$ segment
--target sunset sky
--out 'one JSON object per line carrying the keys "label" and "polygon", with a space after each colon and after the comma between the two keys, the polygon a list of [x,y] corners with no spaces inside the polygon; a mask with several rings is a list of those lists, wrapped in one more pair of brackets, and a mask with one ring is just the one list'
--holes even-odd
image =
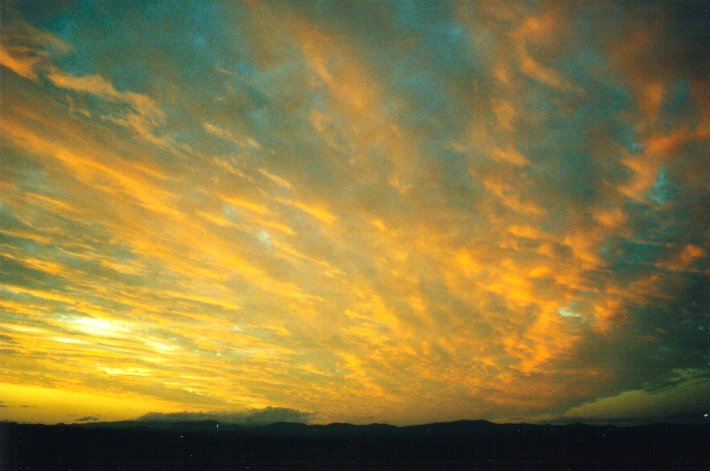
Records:
{"label": "sunset sky", "polygon": [[710,411],[710,215],[710,64],[709,9],[704,2],[601,1],[575,2],[452,1],[78,1],[2,0],[0,191],[0,419],[43,423],[130,419],[150,413],[202,412],[236,418],[262,413],[319,423],[337,422],[410,424],[463,419],[504,421],[587,420],[700,416]]}

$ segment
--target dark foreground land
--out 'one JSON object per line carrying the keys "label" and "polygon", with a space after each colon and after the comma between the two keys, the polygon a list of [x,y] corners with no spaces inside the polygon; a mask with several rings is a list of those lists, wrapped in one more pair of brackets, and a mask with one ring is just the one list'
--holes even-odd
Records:
{"label": "dark foreground land", "polygon": [[372,469],[601,469],[710,469],[710,427],[706,425],[655,425],[632,427],[573,425],[501,425],[478,421],[466,421],[399,428],[385,425],[356,426],[345,424],[320,426],[285,423],[254,427],[231,426],[212,422],[162,423],[126,423],[50,426],[0,423],[0,469],[15,470],[176,470],[201,469],[210,470],[311,469],[315,470]]}

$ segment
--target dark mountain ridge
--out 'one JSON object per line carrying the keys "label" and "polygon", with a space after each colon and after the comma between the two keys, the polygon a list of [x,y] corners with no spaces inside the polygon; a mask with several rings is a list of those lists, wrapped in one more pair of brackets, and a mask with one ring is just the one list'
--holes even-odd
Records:
{"label": "dark mountain ridge", "polygon": [[578,424],[558,425],[521,424],[498,424],[485,421],[460,421],[399,427],[383,424],[356,425],[348,424],[311,425],[286,422],[247,426],[208,420],[193,421],[131,421],[47,426],[43,425],[0,423],[0,468],[7,469],[322,469],[617,469],[710,469],[710,425],[658,424],[626,427]]}

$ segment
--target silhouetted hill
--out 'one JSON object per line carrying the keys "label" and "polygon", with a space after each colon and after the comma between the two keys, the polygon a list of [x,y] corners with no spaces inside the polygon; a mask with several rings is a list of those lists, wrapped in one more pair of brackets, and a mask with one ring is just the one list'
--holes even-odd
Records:
{"label": "silhouetted hill", "polygon": [[0,469],[15,469],[123,469],[316,469],[677,469],[710,469],[710,425],[662,424],[630,427],[594,426],[580,424],[560,425],[498,424],[482,421],[466,421],[399,427],[382,424],[358,425],[347,424],[309,425],[297,423],[278,423],[250,427],[207,420],[184,422],[138,421],[49,426],[6,423],[0,425]]}

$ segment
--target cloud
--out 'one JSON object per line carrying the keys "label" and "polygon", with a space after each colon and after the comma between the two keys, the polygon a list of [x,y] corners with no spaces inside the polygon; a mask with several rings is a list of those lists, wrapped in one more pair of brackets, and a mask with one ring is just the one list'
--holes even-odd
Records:
{"label": "cloud", "polygon": [[525,18],[521,26],[511,33],[517,43],[516,45],[520,70],[526,75],[545,84],[562,91],[579,90],[573,83],[551,68],[545,66],[532,57],[529,51],[529,42],[545,41],[560,33],[560,18],[555,13],[549,13],[542,15]]}
{"label": "cloud", "polygon": [[572,408],[565,412],[564,417],[586,420],[593,419],[615,422],[622,421],[626,422],[635,421],[659,421],[663,419],[679,418],[680,419],[699,418],[710,410],[710,402],[707,398],[710,391],[710,380],[706,377],[685,380],[678,383],[654,390],[639,389],[624,391],[613,396],[596,399]]}
{"label": "cloud", "polygon": [[244,425],[248,426],[265,425],[280,422],[287,422],[306,423],[313,414],[293,409],[277,407],[267,407],[262,409],[255,409],[237,412],[193,412],[171,413],[148,413],[138,418],[139,421],[171,421],[175,422],[213,420],[224,423]]}
{"label": "cloud", "polygon": [[0,37],[2,48],[0,48],[0,64],[22,77],[29,80],[36,81],[38,77],[36,69],[44,63],[52,53],[67,53],[72,49],[69,45],[51,33],[38,29],[22,18],[21,14],[7,4],[3,4],[2,11],[5,26]]}
{"label": "cloud", "polygon": [[254,140],[248,136],[237,137],[228,130],[205,122],[203,125],[204,130],[210,134],[219,138],[225,141],[246,149],[249,148],[259,149],[261,146]]}
{"label": "cloud", "polygon": [[164,122],[164,115],[153,99],[140,93],[118,91],[112,84],[99,75],[73,76],[52,68],[47,74],[48,80],[58,87],[76,92],[87,94],[107,101],[119,104],[125,104],[129,106],[129,110],[122,114],[106,117],[112,121],[131,129],[141,136],[156,144],[164,144],[162,140],[156,136],[155,129]]}
{"label": "cloud", "polygon": [[[132,130],[150,142],[167,147],[169,143],[156,135],[156,130],[164,121],[164,115],[154,100],[145,95],[129,91],[118,91],[114,85],[98,74],[88,75],[76,75],[68,73],[53,63],[58,59],[73,52],[72,47],[51,33],[36,28],[22,18],[20,13],[11,7],[4,8],[8,21],[1,37],[3,46],[0,52],[0,63],[20,76],[31,81],[37,81],[40,76],[62,89],[82,94],[117,105],[125,105],[127,109],[121,111],[120,106],[115,106],[111,113],[98,115],[102,118],[107,119]],[[80,108],[82,113],[91,115],[89,108],[106,110],[107,106],[89,106]]]}
{"label": "cloud", "polygon": [[276,201],[280,203],[297,209],[307,214],[323,224],[331,225],[337,221],[337,216],[327,209],[323,207],[316,206],[299,201],[290,200],[283,198],[275,198]]}
{"label": "cloud", "polygon": [[83,416],[85,417],[81,417],[74,420],[77,422],[95,422],[101,419],[100,418],[99,416]]}
{"label": "cloud", "polygon": [[297,411],[318,409],[317,420],[435,421],[465,418],[548,417],[627,391],[656,391],[675,370],[708,370],[706,287],[708,270],[707,183],[703,177],[710,117],[707,84],[700,77],[691,45],[703,37],[690,7],[601,1],[572,8],[561,3],[482,2],[429,5],[357,2],[346,9],[339,3],[208,3],[180,8],[142,4],[128,12],[123,2],[71,3],[64,8],[40,9],[20,1],[4,26],[1,187],[0,337],[13,348],[0,351],[0,376],[18,384],[51,385],[59,390],[139,395],[153,411],[238,410],[234,420],[246,420],[267,403]]}

